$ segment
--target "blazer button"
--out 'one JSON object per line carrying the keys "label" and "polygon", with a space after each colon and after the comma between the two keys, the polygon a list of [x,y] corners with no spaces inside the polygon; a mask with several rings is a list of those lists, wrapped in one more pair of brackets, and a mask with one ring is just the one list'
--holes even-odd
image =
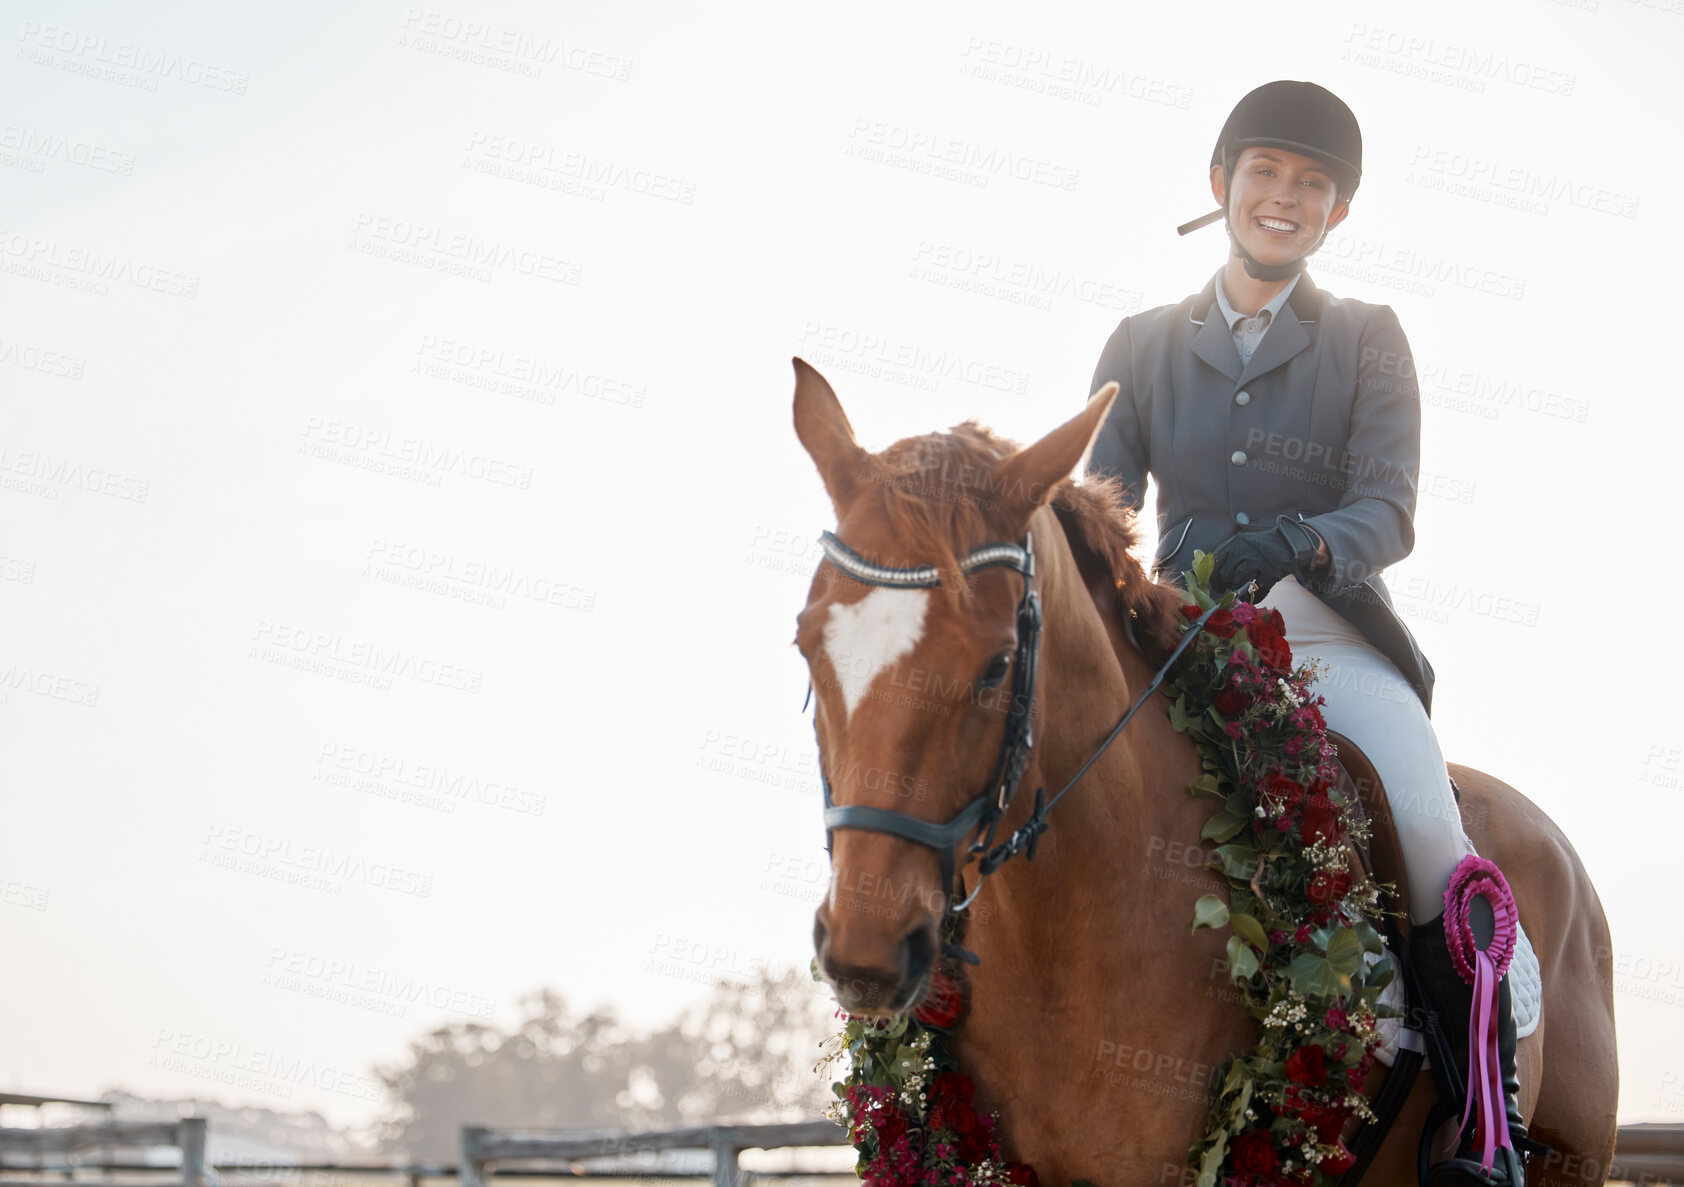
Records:
{"label": "blazer button", "polygon": [[1234,517],[1235,521],[1241,525],[1247,525],[1250,521],[1247,513],[1242,511],[1236,513]]}
{"label": "blazer button", "polygon": [[1243,406],[1247,405],[1250,401],[1250,397],[1249,392],[1241,390],[1235,397],[1236,404]]}
{"label": "blazer button", "polygon": [[1246,454],[1241,450],[1235,450],[1231,455],[1230,459],[1231,463],[1237,466],[1245,464],[1246,458]]}

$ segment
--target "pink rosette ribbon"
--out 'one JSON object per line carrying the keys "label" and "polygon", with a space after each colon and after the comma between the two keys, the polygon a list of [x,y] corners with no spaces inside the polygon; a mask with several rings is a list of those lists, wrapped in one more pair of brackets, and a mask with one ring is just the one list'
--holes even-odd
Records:
{"label": "pink rosette ribbon", "polygon": [[[1482,1151],[1482,1168],[1492,1167],[1497,1146],[1512,1147],[1502,1083],[1496,1019],[1497,986],[1512,961],[1518,934],[1518,911],[1508,883],[1499,868],[1489,860],[1470,853],[1454,870],[1444,897],[1445,935],[1456,972],[1474,988],[1469,1020],[1469,1072],[1462,1126],[1466,1124],[1478,1101],[1476,1132]],[[1494,935],[1486,948],[1479,948],[1470,924],[1471,901],[1476,896],[1484,897],[1491,906],[1495,923]]]}

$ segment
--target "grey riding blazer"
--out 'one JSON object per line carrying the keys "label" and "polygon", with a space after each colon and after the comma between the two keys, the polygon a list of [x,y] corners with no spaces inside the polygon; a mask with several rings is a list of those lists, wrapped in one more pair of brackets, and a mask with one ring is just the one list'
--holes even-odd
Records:
{"label": "grey riding blazer", "polygon": [[1159,543],[1152,570],[1157,579],[1180,580],[1196,549],[1210,552],[1237,531],[1272,529],[1281,513],[1305,521],[1325,540],[1332,561],[1326,572],[1296,578],[1347,620],[1398,667],[1430,714],[1433,670],[1394,607],[1379,571],[1409,554],[1413,547],[1421,417],[1416,373],[1402,327],[1391,307],[1335,297],[1317,288],[1305,272],[1246,365],[1215,300],[1215,277],[1194,297],[1125,318],[1108,340],[1094,374],[1092,392],[1114,379],[1121,389],[1092,448],[1087,473],[1120,476],[1132,507],[1141,507],[1148,471],[1157,478]]}

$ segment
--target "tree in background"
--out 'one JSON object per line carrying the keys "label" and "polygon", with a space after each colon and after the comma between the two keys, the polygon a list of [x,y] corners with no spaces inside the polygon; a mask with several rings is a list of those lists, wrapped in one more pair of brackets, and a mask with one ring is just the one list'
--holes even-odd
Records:
{"label": "tree in background", "polygon": [[392,1097],[393,1113],[381,1126],[382,1143],[390,1152],[424,1160],[454,1161],[458,1153],[460,1125],[636,1129],[722,1120],[767,1121],[818,1117],[831,1097],[813,1070],[821,1040],[835,1029],[833,1000],[804,970],[762,970],[753,980],[716,982],[707,998],[652,1034],[633,1033],[609,1007],[577,1015],[560,994],[546,987],[520,999],[521,1019],[510,1033],[479,1022],[450,1022],[415,1040],[401,1064],[376,1070]]}

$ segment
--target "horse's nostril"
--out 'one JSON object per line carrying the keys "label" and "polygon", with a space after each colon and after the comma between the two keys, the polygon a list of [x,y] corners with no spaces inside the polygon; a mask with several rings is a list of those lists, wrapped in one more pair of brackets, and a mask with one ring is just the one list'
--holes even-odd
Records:
{"label": "horse's nostril", "polygon": [[814,932],[814,950],[816,955],[822,956],[824,943],[827,934],[827,930],[820,914],[815,913]]}
{"label": "horse's nostril", "polygon": [[932,965],[935,954],[934,926],[925,922],[903,937],[904,974],[903,985],[910,986],[918,984]]}

